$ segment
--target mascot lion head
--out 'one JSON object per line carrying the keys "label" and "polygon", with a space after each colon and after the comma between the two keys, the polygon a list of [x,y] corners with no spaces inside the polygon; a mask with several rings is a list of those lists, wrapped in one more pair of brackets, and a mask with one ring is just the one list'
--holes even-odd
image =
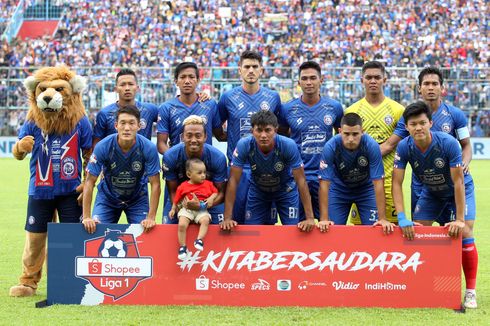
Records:
{"label": "mascot lion head", "polygon": [[69,133],[74,129],[81,118],[86,115],[85,108],[82,101],[81,92],[85,88],[86,84],[85,78],[81,77],[64,65],[53,67],[46,67],[39,70],[25,80],[24,85],[27,91],[29,100],[29,110],[27,116],[27,120],[33,121],[43,132],[48,133],[64,134]]}

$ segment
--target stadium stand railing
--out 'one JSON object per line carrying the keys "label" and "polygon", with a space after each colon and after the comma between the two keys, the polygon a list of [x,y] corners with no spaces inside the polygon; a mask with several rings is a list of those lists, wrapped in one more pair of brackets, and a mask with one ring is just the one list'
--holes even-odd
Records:
{"label": "stadium stand railing", "polygon": [[[451,69],[443,69],[445,76],[446,101],[467,111],[488,108],[490,107],[490,68],[455,68]],[[338,67],[323,70],[324,81],[321,93],[338,100],[346,107],[363,97],[363,90],[360,81],[360,68],[352,68]],[[120,68],[106,67],[77,67],[76,71],[87,78],[88,87],[84,94],[85,104],[88,110],[96,110],[113,101],[115,95],[113,91],[115,75]],[[158,104],[176,95],[176,90],[170,69],[154,67],[134,67],[138,74],[141,91],[139,95],[141,100]],[[22,81],[39,67],[0,67],[0,109],[27,109],[22,83]],[[405,105],[418,98],[416,77],[421,68],[388,68],[389,78],[384,92],[387,96]],[[217,100],[223,92],[241,83],[236,68],[224,67],[206,67],[201,69],[201,76],[200,89],[207,92]],[[300,94],[300,90],[297,84],[297,68],[288,68],[266,67],[262,84],[279,91],[283,103]]]}
{"label": "stadium stand railing", "polygon": [[[445,77],[445,100],[450,103],[463,109],[467,115],[474,136],[490,136],[490,68],[447,68],[443,70]],[[0,135],[15,135],[25,118],[27,102],[23,86],[23,80],[39,67],[0,67],[0,126]],[[89,117],[93,120],[99,109],[115,101],[114,85],[115,75],[120,68],[108,67],[76,67],[76,71],[87,78],[88,86],[82,95]],[[345,108],[363,97],[363,88],[360,81],[360,68],[351,68],[339,67],[323,69],[324,82],[321,93],[332,98],[339,100]],[[175,96],[177,92],[170,68],[152,67],[133,67],[138,75],[140,90],[138,100],[153,103],[158,105]],[[400,68],[387,68],[389,77],[384,94],[406,106],[418,98],[417,85],[417,76],[421,68]],[[208,92],[212,97],[217,99],[226,91],[241,84],[236,67],[202,67],[200,71],[200,91]],[[283,103],[299,95],[301,91],[297,84],[297,68],[266,67],[262,80],[262,84],[279,92]]]}

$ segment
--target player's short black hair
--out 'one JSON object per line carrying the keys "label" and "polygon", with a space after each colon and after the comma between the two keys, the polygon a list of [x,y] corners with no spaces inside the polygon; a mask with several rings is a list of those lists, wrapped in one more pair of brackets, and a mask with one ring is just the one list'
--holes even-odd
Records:
{"label": "player's short black hair", "polygon": [[262,65],[263,61],[262,56],[259,52],[251,50],[246,50],[241,53],[239,61],[239,65],[241,65],[244,60],[247,59],[257,60],[262,67]]}
{"label": "player's short black hair", "polygon": [[197,79],[199,79],[199,70],[197,65],[193,62],[181,62],[175,67],[174,74],[174,79],[177,80],[180,73],[180,72],[184,70],[184,69],[191,68],[195,69],[195,71]]}
{"label": "player's short black hair", "polygon": [[254,128],[254,126],[264,126],[271,125],[275,128],[279,127],[278,126],[278,122],[277,118],[274,113],[268,110],[260,110],[252,115],[251,118],[251,127]]}
{"label": "player's short black hair", "polygon": [[186,172],[189,172],[194,164],[204,164],[204,162],[198,158],[190,158],[185,162],[185,166]]}
{"label": "player's short black hair", "polygon": [[422,114],[425,114],[429,120],[430,121],[432,121],[432,114],[431,110],[427,104],[425,102],[421,101],[417,101],[407,106],[403,113],[403,117],[406,125],[407,124],[408,124],[409,119],[413,118]]}
{"label": "player's short black hair", "polygon": [[301,71],[307,69],[315,69],[318,73],[318,74],[321,78],[321,68],[319,64],[317,62],[313,61],[305,61],[307,62],[303,62],[299,67],[298,74],[299,77],[301,75]]}
{"label": "player's short black hair", "polygon": [[374,61],[369,61],[365,63],[362,67],[362,75],[364,75],[365,71],[368,69],[380,69],[383,75],[383,77],[386,73],[384,65],[381,62],[373,60]]}
{"label": "player's short black hair", "polygon": [[443,83],[443,76],[441,70],[435,67],[426,67],[419,73],[418,78],[419,86],[421,86],[423,81],[423,78],[427,75],[435,74],[436,75],[439,77],[439,82],[442,87]]}
{"label": "player's short black hair", "polygon": [[140,121],[140,112],[138,108],[134,105],[127,105],[120,108],[116,111],[116,121],[118,121],[119,116],[124,113],[135,116],[136,117],[138,122]]}
{"label": "player's short black hair", "polygon": [[123,68],[117,73],[116,78],[116,84],[117,84],[119,77],[123,76],[124,75],[130,75],[134,76],[134,77],[137,83],[137,78],[136,73],[131,69],[127,68]]}
{"label": "player's short black hair", "polygon": [[356,113],[348,113],[344,115],[341,120],[341,126],[346,125],[351,127],[356,126],[358,125],[362,127],[362,118]]}

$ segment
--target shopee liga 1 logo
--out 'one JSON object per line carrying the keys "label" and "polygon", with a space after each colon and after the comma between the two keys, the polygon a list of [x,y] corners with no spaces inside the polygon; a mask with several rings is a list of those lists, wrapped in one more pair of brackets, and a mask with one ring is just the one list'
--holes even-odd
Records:
{"label": "shopee liga 1 logo", "polygon": [[132,292],[141,280],[153,277],[153,264],[152,257],[140,257],[138,250],[137,244],[134,238],[133,234],[123,233],[118,230],[112,230],[108,229],[105,233],[105,236],[99,237],[85,241],[85,252],[84,256],[78,256],[75,260],[76,267],[75,268],[76,276],[86,280],[97,290],[106,295],[110,296],[116,300]]}

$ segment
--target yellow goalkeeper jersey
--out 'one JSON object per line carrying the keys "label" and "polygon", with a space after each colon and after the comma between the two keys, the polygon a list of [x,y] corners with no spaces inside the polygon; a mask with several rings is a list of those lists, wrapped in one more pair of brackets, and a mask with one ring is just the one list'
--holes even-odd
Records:
{"label": "yellow goalkeeper jersey", "polygon": [[[345,113],[356,113],[362,118],[364,131],[376,140],[380,144],[386,141],[393,133],[397,124],[403,113],[404,107],[397,102],[387,97],[386,96],[382,103],[375,107],[368,103],[365,97],[346,109]],[[396,214],[391,193],[392,177],[395,150],[383,157],[383,161],[385,177],[386,213],[388,220],[393,222],[397,222]]]}

